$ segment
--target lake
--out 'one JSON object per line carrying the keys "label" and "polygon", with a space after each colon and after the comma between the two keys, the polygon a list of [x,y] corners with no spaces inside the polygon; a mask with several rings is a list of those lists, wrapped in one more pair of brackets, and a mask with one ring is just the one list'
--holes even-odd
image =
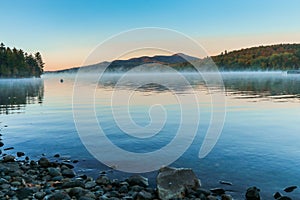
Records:
{"label": "lake", "polygon": [[[287,186],[294,185],[300,186],[300,105],[300,76],[287,74],[283,72],[223,72],[222,76],[224,84],[225,109],[226,113],[223,129],[214,147],[206,157],[200,159],[198,154],[213,115],[212,108],[218,113],[224,108],[219,104],[211,104],[211,95],[222,93],[222,88],[215,86],[209,91],[203,79],[198,74],[184,74],[189,86],[184,85],[170,74],[135,74],[139,78],[127,81],[115,90],[118,82],[121,78],[121,74],[108,74],[98,81],[94,89],[94,117],[83,111],[82,116],[84,123],[79,125],[74,123],[72,101],[78,110],[88,110],[90,105],[86,105],[85,101],[79,101],[85,97],[84,89],[96,84],[89,78],[90,74],[80,80],[82,88],[82,95],[73,99],[73,90],[75,78],[75,74],[46,74],[40,79],[0,79],[0,129],[5,147],[15,147],[9,153],[24,151],[31,159],[38,159],[44,154],[53,160],[57,159],[78,160],[75,166],[78,174],[83,173],[96,177],[100,171],[111,169],[93,157],[81,142],[82,133],[78,134],[75,126],[84,126],[83,130],[89,130],[88,136],[93,136],[94,129],[88,125],[96,118],[98,124],[115,146],[130,152],[141,153],[154,152],[171,143],[182,123],[182,108],[184,108],[186,125],[182,139],[182,144],[190,139],[195,119],[195,110],[199,109],[200,115],[199,121],[195,136],[186,150],[171,166],[192,168],[197,174],[205,188],[223,187],[231,191],[232,196],[237,199],[242,199],[247,188],[254,185],[261,189],[261,196],[265,199],[272,199],[273,192],[280,191]],[[153,130],[159,127],[158,133],[154,135],[146,134],[141,137],[135,137],[125,132],[118,125],[132,127],[139,127],[143,130],[154,122]],[[116,169],[108,172],[110,177],[122,179],[130,174],[117,170],[119,166],[110,166]],[[187,100],[183,103],[179,103],[177,96],[188,97],[192,94],[196,96],[198,108]],[[166,159],[178,153],[175,145],[175,150],[157,159],[149,160],[142,164],[147,165],[153,162],[157,162],[165,156]],[[150,183],[154,185],[157,171],[142,174],[150,178]],[[125,163],[130,167],[133,161],[128,158],[117,155],[121,164]],[[95,145],[98,151],[107,152],[102,141],[95,141]],[[300,197],[300,189],[293,191],[289,196],[295,199]],[[232,181],[232,186],[220,185],[219,180]],[[137,80],[147,80],[145,85],[136,87]],[[170,88],[160,85],[160,79],[169,83]],[[58,152],[62,158],[53,158]],[[121,95],[114,97],[112,106],[112,95]],[[126,119],[129,112],[131,119]],[[158,118],[151,118],[152,114]],[[179,142],[178,151],[181,147]]]}

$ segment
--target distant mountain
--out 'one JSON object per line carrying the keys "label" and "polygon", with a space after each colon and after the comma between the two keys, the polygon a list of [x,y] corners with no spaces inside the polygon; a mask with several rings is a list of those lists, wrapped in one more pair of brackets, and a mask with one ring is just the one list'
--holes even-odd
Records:
{"label": "distant mountain", "polygon": [[[145,64],[156,64],[167,65],[179,71],[195,71],[193,65],[184,58],[208,69],[212,64],[216,64],[221,71],[256,70],[295,70],[300,69],[300,44],[280,44],[276,45],[262,46],[237,50],[229,52],[225,51],[218,55],[201,59],[182,54],[176,54],[169,56],[163,56],[159,55],[151,57],[146,56],[124,60],[117,60],[110,62],[104,62],[93,65],[83,67],[86,72],[100,67],[106,67],[108,64],[107,72],[122,72],[127,71],[137,66]],[[78,72],[79,67],[56,71],[54,72]],[[211,63],[213,59],[214,63]]]}
{"label": "distant mountain", "polygon": [[[132,58],[127,60],[117,60],[110,62],[102,62],[97,64],[81,67],[83,68],[85,72],[91,71],[99,67],[105,67],[109,65],[106,70],[108,72],[114,72],[127,71],[137,66],[145,64],[152,64],[154,63],[176,67],[178,64],[183,63],[188,61],[186,60],[192,61],[196,61],[200,59],[194,57],[183,54],[173,54],[175,55],[167,56],[158,55],[153,57],[145,56],[136,58]],[[80,67],[75,67],[73,68],[55,71],[47,72],[45,73],[73,73],[78,71]]]}

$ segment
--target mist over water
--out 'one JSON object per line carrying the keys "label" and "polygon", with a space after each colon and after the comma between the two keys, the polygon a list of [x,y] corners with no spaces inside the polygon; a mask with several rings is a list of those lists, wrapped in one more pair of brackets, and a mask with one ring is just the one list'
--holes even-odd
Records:
{"label": "mist over water", "polygon": [[[207,188],[225,187],[219,184],[219,180],[226,180],[232,182],[233,186],[226,188],[234,190],[231,196],[242,200],[246,187],[254,185],[261,187],[263,199],[271,199],[274,192],[290,185],[300,185],[298,178],[300,174],[299,130],[300,118],[300,75],[288,75],[283,72],[225,72],[221,73],[224,82],[227,106],[226,118],[222,133],[214,149],[203,159],[198,159],[198,153],[208,127],[211,116],[211,104],[210,93],[218,93],[221,89],[217,86],[208,88],[202,75],[193,73],[181,73],[192,87],[189,88],[179,83],[174,74],[168,72],[148,73],[137,72],[132,74],[132,78],[117,88],[125,94],[132,93],[131,99],[127,101],[120,100],[114,108],[121,109],[128,106],[132,120],[140,126],[146,126],[152,121],[148,111],[154,103],[164,106],[167,117],[166,122],[160,133],[149,139],[135,138],[126,134],[117,126],[112,113],[111,98],[117,84],[124,74],[120,73],[107,73],[95,83],[90,82],[92,76],[97,78],[97,74],[87,73],[82,83],[83,88],[94,84],[98,85],[95,89],[95,114],[102,128],[113,143],[121,148],[134,152],[145,152],[154,151],[168,144],[173,138],[180,123],[181,112],[179,102],[174,96],[174,91],[182,95],[189,94],[193,91],[197,96],[200,112],[200,122],[197,134],[192,144],[184,154],[171,165],[177,167],[192,167]],[[73,121],[72,104],[73,85],[77,74],[60,73],[43,75],[42,79],[0,79],[0,127],[6,147],[13,146],[16,151],[25,151],[32,159],[37,159],[44,153],[51,158],[57,152],[64,157],[80,160],[75,169],[79,172],[83,172],[96,177],[100,171],[109,169],[92,157],[81,143]],[[115,170],[110,176],[122,179],[129,175]],[[154,185],[156,172],[145,174],[151,178],[150,182]],[[134,83],[147,80],[148,84],[136,88]],[[169,88],[156,83],[159,78],[167,83]],[[296,190],[290,196],[295,199],[299,198],[300,193]],[[81,104],[83,111],[88,105]],[[87,122],[91,116],[86,116]],[[196,108],[187,107],[192,110]]]}

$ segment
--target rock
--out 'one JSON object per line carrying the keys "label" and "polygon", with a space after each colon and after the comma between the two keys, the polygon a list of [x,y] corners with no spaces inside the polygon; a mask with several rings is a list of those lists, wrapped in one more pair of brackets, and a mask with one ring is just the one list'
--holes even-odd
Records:
{"label": "rock", "polygon": [[10,183],[12,186],[17,187],[21,186],[21,182],[17,181],[14,181]]}
{"label": "rock", "polygon": [[76,180],[74,181],[69,181],[65,182],[62,184],[62,188],[70,188],[79,187],[84,188],[85,186],[85,184],[80,180]]}
{"label": "rock", "polygon": [[288,186],[290,187],[286,187],[284,190],[284,191],[289,193],[290,192],[295,191],[293,190],[297,189],[297,186]]}
{"label": "rock", "polygon": [[48,169],[47,167],[48,172],[51,177],[61,176],[62,175],[58,169],[53,167],[49,167]]}
{"label": "rock", "polygon": [[[78,199],[79,200],[94,200],[96,198],[86,197],[88,196],[83,196]],[[110,197],[109,199],[111,199]]]}
{"label": "rock", "polygon": [[224,194],[221,195],[221,200],[232,200],[233,199],[230,195]]}
{"label": "rock", "polygon": [[231,182],[225,181],[220,180],[219,183],[225,185],[230,185],[231,187],[232,183]]}
{"label": "rock", "polygon": [[118,198],[120,196],[118,192],[116,191],[110,191],[109,193],[108,191],[108,196],[111,197],[113,197]]}
{"label": "rock", "polygon": [[7,147],[9,148],[4,148],[4,151],[13,150],[15,148],[13,147]]}
{"label": "rock", "polygon": [[15,157],[11,155],[7,155],[3,157],[3,162],[14,162],[15,161]]}
{"label": "rock", "polygon": [[34,192],[33,191],[31,188],[21,188],[17,190],[16,191],[16,195],[18,198],[19,199],[25,199],[32,196]]}
{"label": "rock", "polygon": [[100,176],[96,179],[96,183],[99,185],[106,185],[110,184],[110,181],[108,177],[106,176]]}
{"label": "rock", "polygon": [[131,191],[135,192],[139,192],[143,190],[145,188],[138,185],[135,185],[131,187]]}
{"label": "rock", "polygon": [[6,179],[2,178],[0,178],[0,185],[7,183],[9,183]]}
{"label": "rock", "polygon": [[193,188],[195,191],[199,186],[200,188],[200,181],[192,170],[193,169],[181,168],[175,169],[177,168],[164,167],[159,170],[159,173],[157,177],[157,187],[159,198],[163,200],[170,199],[179,198],[183,198],[185,195],[186,188]]}
{"label": "rock", "polygon": [[211,191],[203,188],[198,188],[196,191],[196,192],[199,197],[202,193],[204,196],[209,196],[211,193]]}
{"label": "rock", "polygon": [[83,188],[79,187],[73,187],[75,188],[71,188],[70,192],[69,190],[69,194],[71,197],[75,196],[76,198],[80,198],[78,197],[83,196],[84,190]]}
{"label": "rock", "polygon": [[128,191],[128,187],[126,185],[122,185],[119,189],[119,193],[127,193]]}
{"label": "rock", "polygon": [[61,176],[55,176],[50,179],[53,181],[61,181],[64,177],[60,175]]}
{"label": "rock", "polygon": [[142,176],[138,175],[132,175],[134,176],[130,176],[127,181],[131,186],[138,185],[142,187],[147,187],[149,186],[148,179]]}
{"label": "rock", "polygon": [[210,195],[205,198],[208,200],[217,200],[219,199],[215,196]]}
{"label": "rock", "polygon": [[136,196],[136,200],[151,200],[152,198],[152,194],[143,190],[143,191],[138,192],[138,194]]}
{"label": "rock", "polygon": [[25,155],[25,153],[23,152],[17,152],[17,157],[21,157]]}
{"label": "rock", "polygon": [[34,194],[34,197],[39,200],[43,199],[46,195],[46,193],[44,192],[38,192]]}
{"label": "rock", "polygon": [[54,156],[55,158],[59,158],[61,156],[59,154],[55,154]]}
{"label": "rock", "polygon": [[272,196],[276,199],[277,199],[282,196],[281,193],[277,192]]}
{"label": "rock", "polygon": [[43,157],[39,159],[38,164],[42,167],[49,167],[50,165],[50,163],[48,159],[44,157]]}
{"label": "rock", "polygon": [[246,198],[246,200],[260,200],[260,189],[256,188],[258,187],[253,186],[253,187],[248,188],[245,196]]}
{"label": "rock", "polygon": [[4,143],[0,141],[0,147],[3,147],[4,145]]}
{"label": "rock", "polygon": [[85,188],[88,189],[94,188],[97,184],[93,181],[89,181],[85,183]]}
{"label": "rock", "polygon": [[211,192],[215,194],[221,196],[219,195],[225,194],[225,190],[221,188],[214,188],[209,190],[211,191]]}
{"label": "rock", "polygon": [[10,184],[4,183],[6,184],[1,184],[0,187],[2,190],[5,189],[9,189],[11,187]]}
{"label": "rock", "polygon": [[281,196],[283,197],[280,197],[276,200],[293,200],[291,198],[286,196]]}
{"label": "rock", "polygon": [[56,192],[48,197],[47,199],[50,200],[71,200],[70,196],[66,193],[61,191],[57,191],[59,192]]}
{"label": "rock", "polygon": [[62,171],[62,175],[66,177],[71,178],[75,177],[76,174],[75,173],[72,169],[65,169],[63,170]]}
{"label": "rock", "polygon": [[63,165],[70,169],[73,169],[74,167],[74,166],[68,163],[63,163]]}

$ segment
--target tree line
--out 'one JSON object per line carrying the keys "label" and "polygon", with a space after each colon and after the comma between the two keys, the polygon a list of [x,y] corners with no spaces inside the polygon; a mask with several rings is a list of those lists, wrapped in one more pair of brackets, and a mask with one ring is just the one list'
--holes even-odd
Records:
{"label": "tree line", "polygon": [[33,55],[23,51],[22,49],[11,48],[7,47],[2,43],[0,45],[0,77],[4,78],[9,77],[19,78],[20,77],[40,77],[43,72],[44,62],[43,62],[41,54],[38,52]]}
{"label": "tree line", "polygon": [[[225,50],[225,51],[218,55],[201,59],[196,64],[205,69],[209,70],[210,66],[214,64],[217,66],[220,71],[244,71],[246,70],[255,71],[282,70],[280,71],[293,70],[300,70],[300,44],[276,44],[278,45],[261,46],[257,47],[253,47],[245,49],[236,50],[229,52]],[[183,62],[172,65],[175,69],[180,70],[195,71],[195,68],[188,62]]]}
{"label": "tree line", "polygon": [[261,46],[238,50],[230,52],[224,51],[226,52],[219,54],[221,55],[213,56],[212,58],[216,65],[222,70],[283,70],[295,70],[300,69],[300,44],[277,44],[279,45]]}

